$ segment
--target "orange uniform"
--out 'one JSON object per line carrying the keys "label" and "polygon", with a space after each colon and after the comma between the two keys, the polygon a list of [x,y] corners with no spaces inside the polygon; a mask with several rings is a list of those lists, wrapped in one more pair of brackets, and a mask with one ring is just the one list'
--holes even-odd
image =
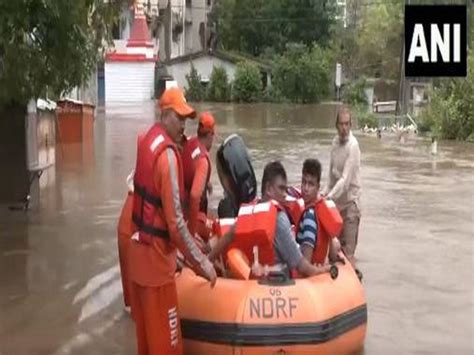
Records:
{"label": "orange uniform", "polygon": [[130,306],[130,286],[128,259],[129,248],[131,242],[130,238],[136,230],[136,226],[132,222],[133,193],[129,191],[122,209],[119,219],[117,231],[118,233],[118,251],[123,291],[124,302],[125,306]]}
{"label": "orange uniform", "polygon": [[[131,305],[136,327],[138,354],[182,354],[182,346],[175,281],[177,247],[199,273],[209,275],[212,264],[199,250],[186,227],[179,198],[184,194],[181,160],[176,146],[171,140],[163,126],[155,124],[148,132],[138,146],[137,163],[134,182],[134,195],[133,218],[139,230],[134,236],[129,251],[129,274],[132,282]],[[161,101],[169,100],[172,94],[171,101],[183,93],[177,89],[169,89],[163,95]],[[189,108],[183,100],[179,105]]]}
{"label": "orange uniform", "polygon": [[207,202],[206,205],[206,211],[199,207],[202,205],[202,195],[207,193],[207,187],[208,181],[207,176],[210,175],[210,169],[211,169],[207,160],[201,158],[196,163],[196,172],[190,193],[190,198],[189,202],[190,214],[188,225],[191,233],[196,233],[206,240],[209,238],[209,231],[207,227]]}
{"label": "orange uniform", "polygon": [[206,240],[209,238],[209,231],[207,227],[207,216],[208,202],[207,195],[208,191],[207,187],[209,183],[211,174],[211,163],[207,148],[201,143],[200,138],[209,134],[214,135],[215,131],[215,121],[212,115],[207,112],[203,112],[199,117],[198,136],[191,138],[185,143],[182,155],[184,171],[184,181],[186,192],[186,196],[189,212],[188,227],[192,236],[196,233]]}
{"label": "orange uniform", "polygon": [[210,178],[211,170],[210,161],[205,147],[199,143],[198,138],[194,137],[187,141],[184,147],[183,154],[183,163],[185,171],[185,181],[186,197],[189,210],[188,227],[192,236],[197,232],[202,237],[207,238],[207,232],[198,225],[206,223],[207,215],[207,188]]}

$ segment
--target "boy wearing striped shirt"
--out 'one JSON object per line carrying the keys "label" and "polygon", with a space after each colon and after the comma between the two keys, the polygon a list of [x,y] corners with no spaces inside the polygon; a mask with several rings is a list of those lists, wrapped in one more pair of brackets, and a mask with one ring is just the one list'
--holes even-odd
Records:
{"label": "boy wearing striped shirt", "polygon": [[[318,225],[314,207],[311,207],[306,209],[300,221],[296,240],[300,247],[302,253],[307,260],[311,262],[313,254],[313,252],[317,242],[317,237]],[[319,161],[315,159],[306,159],[303,164],[301,187],[301,192],[306,206],[312,206],[319,198],[319,194],[321,171],[321,165]]]}
{"label": "boy wearing striped shirt", "polygon": [[[314,206],[317,201],[322,198],[319,193],[320,186],[321,170],[322,170],[320,162],[316,159],[306,159],[303,164],[302,172],[301,193],[305,203],[306,209],[299,223],[298,232],[296,236],[296,240],[300,247],[301,252],[308,261],[312,262],[315,249],[318,245],[318,234],[320,226],[318,224],[318,220]],[[336,256],[340,249],[340,245],[335,237],[330,244],[330,253]]]}

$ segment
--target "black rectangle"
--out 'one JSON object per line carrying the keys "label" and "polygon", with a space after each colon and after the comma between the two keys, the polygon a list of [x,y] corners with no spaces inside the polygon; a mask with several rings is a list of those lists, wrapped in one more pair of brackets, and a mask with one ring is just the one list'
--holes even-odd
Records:
{"label": "black rectangle", "polygon": [[[438,5],[434,6],[420,5],[405,5],[405,76],[410,77],[465,77],[467,74],[467,41],[466,6],[462,5]],[[443,34],[443,24],[449,24],[450,34],[450,62],[443,62],[438,49],[437,52],[437,62],[432,62],[433,57],[431,50],[431,24],[436,24],[441,34]],[[414,35],[415,25],[419,24],[423,26],[423,37],[417,36],[415,46],[422,46],[422,38],[424,37],[429,58],[428,62],[423,62],[422,56],[412,56],[415,60],[411,62],[408,61]],[[453,24],[460,24],[460,62],[453,62],[453,53],[454,49],[453,40]]]}

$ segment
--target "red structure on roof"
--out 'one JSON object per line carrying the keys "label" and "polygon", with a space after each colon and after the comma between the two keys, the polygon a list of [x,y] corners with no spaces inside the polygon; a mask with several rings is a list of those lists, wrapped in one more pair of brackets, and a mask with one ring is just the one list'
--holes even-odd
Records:
{"label": "red structure on roof", "polygon": [[147,58],[145,54],[136,54],[118,53],[114,52],[112,53],[108,53],[106,56],[107,62],[156,62],[157,60],[157,56],[154,56],[150,58]]}
{"label": "red structure on roof", "polygon": [[106,62],[154,62],[157,60],[157,56],[153,54],[154,50],[154,44],[151,39],[142,3],[138,3],[135,7],[134,16],[130,38],[127,41],[126,47],[127,51],[124,53],[115,51],[107,53],[106,58]]}
{"label": "red structure on roof", "polygon": [[153,43],[152,43],[145,15],[140,12],[137,7],[135,10],[135,14],[130,37],[127,42],[127,47],[153,47]]}

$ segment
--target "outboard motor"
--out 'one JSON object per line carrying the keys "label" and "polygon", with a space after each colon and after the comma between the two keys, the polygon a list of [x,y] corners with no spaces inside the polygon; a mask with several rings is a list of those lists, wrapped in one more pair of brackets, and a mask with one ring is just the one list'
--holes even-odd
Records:
{"label": "outboard motor", "polygon": [[220,201],[218,209],[218,214],[219,218],[236,217],[238,213],[239,208],[242,203],[249,203],[255,199],[257,191],[257,186],[255,174],[250,159],[247,149],[241,137],[236,134],[234,134],[225,139],[217,151],[216,160],[218,175],[225,192],[225,198]]}

